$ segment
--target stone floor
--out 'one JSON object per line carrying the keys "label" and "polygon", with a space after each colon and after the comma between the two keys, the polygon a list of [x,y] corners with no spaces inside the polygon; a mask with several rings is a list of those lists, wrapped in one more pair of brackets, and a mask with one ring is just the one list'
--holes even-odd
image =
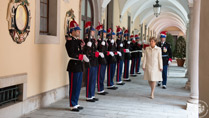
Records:
{"label": "stone floor", "polygon": [[95,103],[90,103],[85,101],[85,88],[82,88],[80,96],[79,104],[83,106],[85,109],[77,113],[73,112],[67,110],[68,106],[68,98],[59,101],[53,104],[48,107],[35,111],[30,114],[24,116],[21,118],[195,118],[194,113],[185,110],[186,106],[186,102],[189,97],[189,91],[184,89],[184,86],[187,80],[186,78],[183,78],[185,73],[185,69],[180,67],[176,67],[174,62],[168,69],[168,77],[169,75],[167,89],[165,90],[160,87],[157,87],[155,93],[155,98],[151,99],[148,97],[150,92],[150,88],[148,85],[147,81],[143,80],[143,74],[133,78],[131,82],[126,82],[125,86],[119,86],[119,90],[106,90],[110,93],[105,96],[101,96],[97,95],[99,101]]}

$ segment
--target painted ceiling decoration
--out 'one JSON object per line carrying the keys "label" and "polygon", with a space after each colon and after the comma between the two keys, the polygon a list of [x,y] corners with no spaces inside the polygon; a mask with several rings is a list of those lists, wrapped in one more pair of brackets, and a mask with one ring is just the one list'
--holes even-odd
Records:
{"label": "painted ceiling decoration", "polygon": [[29,3],[28,0],[10,0],[10,2],[8,6],[7,16],[8,26],[9,32],[14,42],[17,42],[15,43],[20,44],[25,41],[28,35],[29,35],[30,29],[31,15],[29,7]]}

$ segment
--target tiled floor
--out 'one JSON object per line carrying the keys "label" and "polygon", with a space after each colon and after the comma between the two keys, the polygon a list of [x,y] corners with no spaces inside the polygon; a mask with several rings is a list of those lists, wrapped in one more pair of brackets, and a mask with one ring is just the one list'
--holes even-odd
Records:
{"label": "tiled floor", "polygon": [[21,118],[196,118],[192,112],[185,110],[186,106],[186,102],[189,97],[189,91],[184,89],[185,84],[188,79],[184,78],[185,68],[175,67],[175,63],[169,67],[168,72],[168,77],[169,75],[167,89],[165,90],[160,87],[157,87],[155,93],[155,99],[151,99],[148,97],[150,93],[150,88],[148,85],[147,81],[143,80],[143,74],[133,78],[131,82],[126,82],[125,86],[119,86],[119,90],[106,90],[110,93],[105,96],[101,96],[97,95],[99,101],[95,103],[90,103],[85,101],[85,88],[82,88],[80,97],[79,104],[83,106],[85,109],[77,113],[66,110],[68,107],[68,100],[67,98],[57,102],[46,108],[43,108],[32,113],[24,116]]}

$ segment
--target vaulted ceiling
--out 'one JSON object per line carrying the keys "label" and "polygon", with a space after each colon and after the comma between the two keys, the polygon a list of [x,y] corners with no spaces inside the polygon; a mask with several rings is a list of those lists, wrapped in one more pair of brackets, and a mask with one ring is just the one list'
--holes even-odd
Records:
{"label": "vaulted ceiling", "polygon": [[[179,28],[184,33],[186,33],[187,24],[189,21],[188,15],[189,13],[189,6],[192,6],[193,2],[193,0],[159,0],[159,4],[161,4],[162,5],[161,10],[161,14],[157,18],[154,16],[153,9],[153,3],[154,5],[156,0],[119,0],[120,11],[121,19],[122,21],[123,16],[127,11],[131,12],[132,21],[134,22],[139,15],[140,23],[141,24],[145,22],[146,22],[146,24],[150,29],[155,31],[157,34],[163,30],[164,29],[168,27],[174,26]],[[105,1],[109,1],[111,0],[107,0]],[[106,0],[102,0],[104,1]]]}
{"label": "vaulted ceiling", "polygon": [[128,9],[131,13],[132,17],[132,21],[136,21],[135,20],[139,15],[140,20],[140,24],[141,24],[146,21],[146,25],[152,30],[156,31],[157,34],[164,29],[168,27],[173,26],[177,27],[183,31],[181,32],[186,32],[187,23],[189,22],[188,13],[189,15],[189,4],[192,4],[193,1],[191,0],[159,0],[159,3],[162,5],[161,10],[161,14],[160,16],[156,18],[154,15],[153,10],[153,4],[155,4],[155,0],[125,0],[124,4],[121,10],[121,14],[122,18],[123,16],[127,11]]}

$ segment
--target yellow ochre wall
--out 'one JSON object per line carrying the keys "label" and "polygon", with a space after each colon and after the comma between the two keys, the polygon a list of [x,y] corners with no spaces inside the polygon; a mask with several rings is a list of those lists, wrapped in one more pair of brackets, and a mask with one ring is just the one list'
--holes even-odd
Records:
{"label": "yellow ochre wall", "polygon": [[22,73],[28,73],[27,83],[27,98],[50,90],[61,87],[68,84],[68,75],[66,71],[67,61],[68,63],[68,57],[64,46],[65,42],[64,35],[64,23],[65,13],[72,8],[74,11],[76,17],[76,21],[79,21],[79,8],[80,0],[70,0],[70,2],[66,3],[62,0],[60,0],[61,4],[60,9],[60,44],[34,44],[35,36],[35,0],[29,0],[31,13],[32,17],[31,22],[31,31],[25,42],[21,44],[16,44],[12,39],[9,34],[8,27],[8,23],[6,19],[7,11],[7,7],[10,0],[1,0],[0,9],[0,27],[1,25],[0,32],[1,39],[0,48],[0,76],[4,76]]}

